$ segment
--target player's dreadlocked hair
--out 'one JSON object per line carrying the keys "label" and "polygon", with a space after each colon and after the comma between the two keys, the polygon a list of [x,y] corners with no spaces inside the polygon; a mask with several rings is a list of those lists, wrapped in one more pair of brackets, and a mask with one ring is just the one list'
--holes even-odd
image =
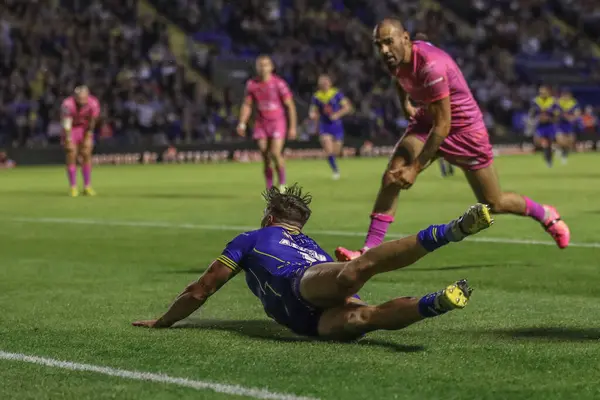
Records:
{"label": "player's dreadlocked hair", "polygon": [[284,192],[281,192],[278,187],[274,186],[263,192],[263,196],[267,203],[267,212],[274,217],[280,222],[288,223],[302,227],[307,222],[310,217],[311,213],[309,206],[312,200],[312,196],[308,193],[303,193],[302,188],[296,182],[294,184],[286,188]]}

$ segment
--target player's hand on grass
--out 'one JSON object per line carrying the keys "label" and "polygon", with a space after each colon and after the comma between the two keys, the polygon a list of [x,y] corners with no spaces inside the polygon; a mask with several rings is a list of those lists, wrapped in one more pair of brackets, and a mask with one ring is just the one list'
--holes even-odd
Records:
{"label": "player's hand on grass", "polygon": [[297,128],[295,127],[290,127],[288,131],[288,139],[291,140],[296,140],[297,136]]}
{"label": "player's hand on grass", "polygon": [[158,320],[146,320],[136,321],[132,323],[132,325],[137,327],[152,328],[164,328],[168,327],[163,325],[159,322],[160,320],[156,319]]}

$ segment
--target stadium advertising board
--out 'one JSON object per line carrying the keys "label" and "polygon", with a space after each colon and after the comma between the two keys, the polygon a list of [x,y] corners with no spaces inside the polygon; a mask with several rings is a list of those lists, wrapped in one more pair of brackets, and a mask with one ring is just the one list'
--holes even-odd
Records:
{"label": "stadium advertising board", "polygon": [[[227,162],[233,161],[243,163],[258,162],[262,159],[253,142],[202,144],[165,146],[142,145],[128,146],[113,146],[99,145],[96,149],[93,158],[93,163],[97,165],[120,165],[165,163],[174,164],[197,164]],[[38,149],[8,149],[9,158],[15,161],[17,165],[56,165],[64,163],[64,153],[60,147]],[[348,140],[343,149],[343,157],[347,158],[360,157],[387,157],[392,153],[395,143],[391,141],[378,141]],[[289,142],[286,146],[285,153],[286,159],[320,159],[326,157],[317,140],[305,142]],[[495,155],[505,155],[529,153],[536,150],[531,144],[499,144],[494,146]],[[578,151],[590,151],[597,148],[598,143],[588,140],[578,143]]]}

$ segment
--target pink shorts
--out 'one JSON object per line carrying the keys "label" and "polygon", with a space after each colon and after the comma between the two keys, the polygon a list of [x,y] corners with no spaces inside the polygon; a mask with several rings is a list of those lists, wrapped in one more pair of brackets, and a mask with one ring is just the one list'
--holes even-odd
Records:
{"label": "pink shorts", "polygon": [[254,126],[253,137],[254,140],[269,139],[285,139],[287,130],[287,122],[285,118],[284,119],[272,120],[273,121],[266,120],[260,121],[256,121]]}
{"label": "pink shorts", "polygon": [[[71,139],[74,145],[78,146],[82,143],[85,136],[86,129],[83,128],[85,127],[73,127],[71,130]],[[64,133],[61,141],[64,145],[65,137]]]}
{"label": "pink shorts", "polygon": [[[453,133],[445,139],[438,151],[438,154],[450,163],[458,166],[468,171],[478,170],[487,167],[493,163],[493,149],[489,139],[489,134],[484,126],[481,130],[462,133]],[[425,143],[432,125],[421,121],[413,120],[409,125],[406,131],[406,135],[414,135]]]}

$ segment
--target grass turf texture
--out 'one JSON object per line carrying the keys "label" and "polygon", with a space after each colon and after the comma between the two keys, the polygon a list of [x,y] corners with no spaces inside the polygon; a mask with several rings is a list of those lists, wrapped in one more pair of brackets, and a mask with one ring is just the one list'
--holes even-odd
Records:
{"label": "grass turf texture", "polygon": [[[571,248],[563,252],[552,246],[469,242],[450,245],[405,270],[375,277],[360,294],[372,304],[398,296],[426,294],[465,276],[477,288],[468,309],[417,324],[403,331],[375,333],[359,344],[335,344],[312,342],[294,337],[268,319],[240,276],[224,286],[189,323],[187,328],[155,331],[130,327],[130,321],[158,316],[185,285],[198,276],[236,233],[199,225],[256,226],[264,209],[259,194],[263,187],[260,165],[212,165],[104,167],[94,169],[94,183],[100,195],[95,198],[68,198],[62,168],[23,168],[0,173],[0,304],[2,308],[0,350],[131,370],[162,372],[172,376],[254,387],[324,399],[459,399],[470,393],[478,399],[520,399],[599,398],[600,390],[597,370],[600,310],[597,306],[600,248]],[[556,205],[570,225],[575,243],[600,243],[600,191],[597,155],[575,155],[568,166],[547,170],[538,156],[499,158],[498,165],[504,189],[522,192],[539,201]],[[146,399],[226,399],[234,396],[161,384],[132,381],[85,372],[76,372],[0,359],[0,399]],[[314,194],[313,216],[305,231],[366,232],[369,213],[385,163],[382,158],[341,161],[342,181],[332,182],[325,161],[289,162],[289,181],[298,181]],[[474,199],[462,175],[442,180],[437,168],[430,168],[409,192],[401,193],[399,212],[390,233],[412,233],[433,223],[443,223],[459,215]],[[502,215],[484,237],[550,240],[540,227],[530,219]],[[330,252],[338,245],[361,246],[363,236],[338,236],[330,233],[312,235]],[[152,222],[146,226],[108,225],[116,221]],[[101,222],[93,225],[73,223],[72,219],[89,219]],[[172,226],[155,227],[153,222],[169,222]],[[34,223],[36,218],[65,219]],[[14,220],[21,217],[31,218],[28,222]]]}

